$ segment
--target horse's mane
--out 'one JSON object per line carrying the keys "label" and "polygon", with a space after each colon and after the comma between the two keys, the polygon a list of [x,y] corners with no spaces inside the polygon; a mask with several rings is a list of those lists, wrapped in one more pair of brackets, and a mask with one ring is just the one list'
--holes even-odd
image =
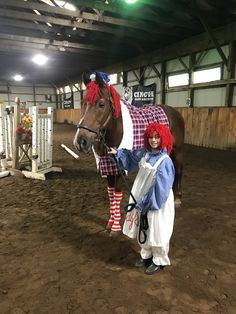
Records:
{"label": "horse's mane", "polygon": [[[87,90],[86,95],[84,99],[84,102],[88,102],[92,105],[95,105],[99,97],[100,96],[101,96],[100,86],[99,85],[96,81],[91,81],[93,82],[89,82],[86,86]],[[119,118],[119,117],[121,113],[120,96],[119,95],[115,88],[111,85],[104,83],[102,87],[106,87],[109,91],[112,99],[112,103],[114,111],[114,117],[115,119]]]}
{"label": "horse's mane", "polygon": [[108,86],[108,87],[110,91],[113,101],[114,115],[114,116],[116,119],[119,118],[119,117],[121,113],[120,97],[118,93],[115,88],[111,85]]}

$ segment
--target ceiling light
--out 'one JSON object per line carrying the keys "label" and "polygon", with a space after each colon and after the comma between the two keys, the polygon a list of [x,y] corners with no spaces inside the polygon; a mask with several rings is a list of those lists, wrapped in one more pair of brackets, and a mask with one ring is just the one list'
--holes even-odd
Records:
{"label": "ceiling light", "polygon": [[23,80],[23,76],[19,74],[17,74],[13,77],[15,81],[22,81]]}
{"label": "ceiling light", "polygon": [[136,2],[138,0],[126,0],[124,1],[128,4],[132,4]]}
{"label": "ceiling light", "polygon": [[38,54],[34,56],[32,60],[34,60],[32,61],[38,65],[43,65],[47,62],[48,58],[44,55],[40,54]]}

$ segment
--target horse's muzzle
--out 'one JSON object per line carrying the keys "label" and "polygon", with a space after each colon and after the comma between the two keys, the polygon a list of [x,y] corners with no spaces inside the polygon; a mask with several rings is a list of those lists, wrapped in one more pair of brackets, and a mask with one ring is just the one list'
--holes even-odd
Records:
{"label": "horse's muzzle", "polygon": [[77,150],[85,153],[89,153],[91,151],[94,140],[94,136],[91,136],[91,137],[84,134],[80,134],[80,132],[77,132],[73,141],[73,143],[75,147]]}
{"label": "horse's muzzle", "polygon": [[90,152],[92,147],[92,143],[91,139],[83,137],[80,137],[78,143],[79,141],[79,146],[81,151],[85,153],[89,153]]}

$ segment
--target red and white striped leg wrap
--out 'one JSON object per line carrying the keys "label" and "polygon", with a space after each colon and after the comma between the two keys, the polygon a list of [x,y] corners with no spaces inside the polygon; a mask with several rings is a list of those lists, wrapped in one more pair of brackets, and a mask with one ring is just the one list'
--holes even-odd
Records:
{"label": "red and white striped leg wrap", "polygon": [[110,216],[108,222],[108,223],[111,227],[114,221],[114,216],[116,205],[115,201],[115,197],[114,192],[115,194],[115,188],[113,187],[109,187],[108,185],[107,190],[109,199],[110,207]]}
{"label": "red and white striped leg wrap", "polygon": [[111,229],[113,231],[121,231],[120,221],[121,217],[121,215],[120,204],[122,199],[123,193],[121,192],[114,192],[115,196],[115,202],[116,204],[114,216],[114,222]]}

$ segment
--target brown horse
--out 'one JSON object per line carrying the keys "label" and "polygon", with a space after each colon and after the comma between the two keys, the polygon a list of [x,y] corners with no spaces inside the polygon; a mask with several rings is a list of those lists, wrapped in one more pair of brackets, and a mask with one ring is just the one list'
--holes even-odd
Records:
{"label": "brown horse", "polygon": [[[94,149],[96,154],[100,156],[107,156],[107,149],[110,147],[119,147],[123,136],[124,128],[119,96],[116,91],[112,86],[105,83],[97,72],[92,83],[88,77],[84,76],[84,82],[87,87],[86,95],[82,105],[81,112],[82,117],[78,125],[78,129],[74,138],[74,144],[75,148],[83,152],[87,153]],[[173,136],[173,151],[171,155],[176,171],[173,189],[175,197],[175,204],[180,207],[181,201],[181,184],[183,160],[184,128],[184,120],[178,111],[172,107],[164,105],[158,106],[163,111],[168,120],[170,130]],[[121,174],[116,164],[112,164],[113,170],[108,171],[106,174],[108,182],[108,193],[110,204],[110,217],[107,226],[110,226],[113,233],[121,230],[119,222],[121,216],[120,211],[120,203],[122,198],[121,185]],[[108,157],[101,157],[103,161],[112,163]],[[154,121],[160,123],[160,121]]]}

